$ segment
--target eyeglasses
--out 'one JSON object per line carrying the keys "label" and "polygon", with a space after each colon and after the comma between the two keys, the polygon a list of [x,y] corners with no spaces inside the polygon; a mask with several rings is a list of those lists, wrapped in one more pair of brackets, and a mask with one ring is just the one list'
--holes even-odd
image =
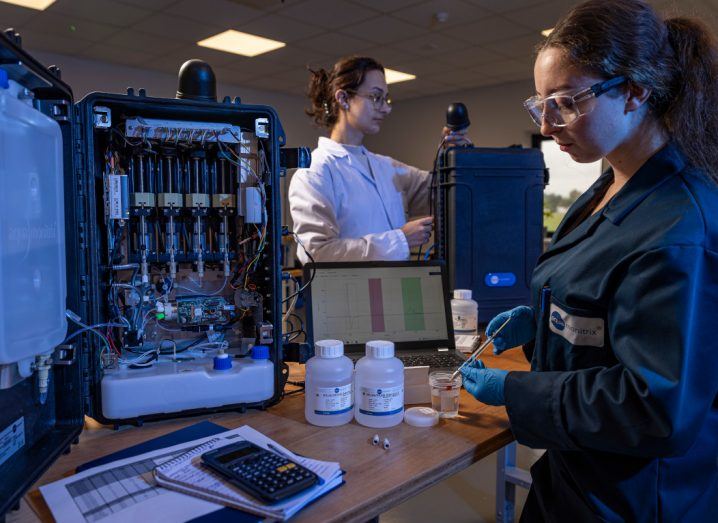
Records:
{"label": "eyeglasses", "polygon": [[370,100],[372,102],[374,109],[380,110],[384,103],[389,107],[392,107],[392,101],[388,93],[384,94],[372,92],[370,93],[363,93],[352,91],[354,95]]}
{"label": "eyeglasses", "polygon": [[534,122],[541,128],[544,119],[551,127],[566,127],[583,115],[588,114],[594,109],[595,105],[586,106],[584,102],[598,97],[608,91],[628,81],[624,76],[618,76],[605,81],[597,83],[572,95],[561,93],[555,94],[542,99],[537,96],[532,97],[524,101],[523,105],[529,113]]}

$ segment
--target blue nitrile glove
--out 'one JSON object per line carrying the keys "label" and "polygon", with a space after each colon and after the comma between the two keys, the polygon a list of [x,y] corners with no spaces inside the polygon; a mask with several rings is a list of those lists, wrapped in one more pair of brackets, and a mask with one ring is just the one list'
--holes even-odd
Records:
{"label": "blue nitrile glove", "polygon": [[486,329],[487,336],[491,336],[510,316],[511,320],[493,341],[493,352],[497,355],[508,349],[529,343],[534,339],[536,331],[533,308],[526,306],[519,306],[515,308],[501,313],[494,317],[489,323]]}
{"label": "blue nitrile glove", "polygon": [[481,360],[475,360],[464,366],[461,370],[464,388],[480,402],[490,405],[499,406],[505,404],[504,393],[504,384],[508,371],[500,369],[490,369],[486,368]]}

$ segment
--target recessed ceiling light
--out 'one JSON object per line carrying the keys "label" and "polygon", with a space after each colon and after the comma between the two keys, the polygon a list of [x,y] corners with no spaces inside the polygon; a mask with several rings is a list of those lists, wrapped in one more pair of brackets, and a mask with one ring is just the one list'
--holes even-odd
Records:
{"label": "recessed ceiling light", "polygon": [[542,30],[541,33],[542,36],[547,37],[553,32],[554,28],[550,28],[548,29]]}
{"label": "recessed ceiling light", "polygon": [[386,83],[389,84],[402,82],[416,79],[416,76],[411,74],[402,72],[395,70],[385,68],[385,73]]}
{"label": "recessed ceiling light", "polygon": [[57,0],[0,0],[0,2],[11,4],[32,9],[39,10],[44,10],[55,2]]}
{"label": "recessed ceiling light", "polygon": [[244,56],[252,57],[284,47],[286,43],[250,34],[234,30],[227,30],[227,31],[197,42],[197,45]]}

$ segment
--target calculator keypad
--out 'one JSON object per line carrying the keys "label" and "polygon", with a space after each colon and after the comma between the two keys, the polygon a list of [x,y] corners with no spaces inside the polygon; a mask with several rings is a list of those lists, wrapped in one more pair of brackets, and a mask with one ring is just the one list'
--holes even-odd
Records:
{"label": "calculator keypad", "polygon": [[277,455],[269,453],[265,453],[259,456],[247,458],[234,463],[230,466],[232,471],[238,476],[261,489],[273,494],[313,476],[311,472],[301,469],[295,464]]}

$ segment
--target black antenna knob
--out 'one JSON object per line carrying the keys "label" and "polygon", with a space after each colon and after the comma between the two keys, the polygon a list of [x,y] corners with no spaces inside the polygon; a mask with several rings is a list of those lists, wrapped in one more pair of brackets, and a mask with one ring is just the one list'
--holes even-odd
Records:
{"label": "black antenna knob", "polygon": [[217,101],[216,88],[216,80],[215,75],[210,65],[203,61],[198,59],[193,59],[185,62],[180,68],[178,78],[178,86],[176,98],[206,101]]}
{"label": "black antenna knob", "polygon": [[470,122],[466,106],[460,102],[456,102],[449,105],[446,115],[446,125],[450,130],[455,131],[463,129],[469,126]]}

